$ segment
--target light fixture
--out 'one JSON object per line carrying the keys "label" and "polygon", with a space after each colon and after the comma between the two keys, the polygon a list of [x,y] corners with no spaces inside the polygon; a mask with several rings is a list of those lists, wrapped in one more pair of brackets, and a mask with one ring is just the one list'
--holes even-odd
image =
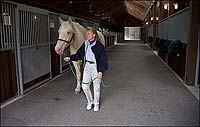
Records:
{"label": "light fixture", "polygon": [[174,3],[173,6],[174,4],[174,9],[178,9],[178,3]]}
{"label": "light fixture", "polygon": [[157,16],[156,18],[157,22],[159,19]]}
{"label": "light fixture", "polygon": [[148,25],[148,22],[146,22],[146,25]]}
{"label": "light fixture", "polygon": [[164,9],[167,10],[169,5],[170,4],[166,3],[164,5]]}
{"label": "light fixture", "polygon": [[155,18],[151,17],[151,21],[153,21],[153,19]]}
{"label": "light fixture", "polygon": [[35,21],[37,18],[36,14],[34,17]]}
{"label": "light fixture", "polygon": [[92,5],[91,4],[89,5],[90,9],[89,12],[92,13],[93,12],[92,9]]}
{"label": "light fixture", "polygon": [[68,3],[72,4],[73,3],[72,0],[70,0]]}

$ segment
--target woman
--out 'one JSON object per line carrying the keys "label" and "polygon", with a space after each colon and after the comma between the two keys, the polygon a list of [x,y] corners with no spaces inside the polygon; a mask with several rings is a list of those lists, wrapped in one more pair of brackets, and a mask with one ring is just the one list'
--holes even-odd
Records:
{"label": "woman", "polygon": [[99,111],[100,90],[100,86],[103,73],[107,70],[108,66],[108,61],[105,50],[103,45],[97,38],[97,31],[92,27],[87,27],[86,32],[87,39],[83,44],[78,50],[77,52],[69,57],[65,57],[64,60],[67,61],[72,60],[70,61],[75,61],[82,60],[83,62],[83,69],[84,67],[83,76],[83,82],[89,82],[93,80],[91,79],[97,78],[93,81],[94,95],[94,101],[92,95],[90,88],[90,84],[82,84],[82,88],[84,92],[88,103],[86,109],[88,110],[92,109],[92,105],[94,104],[94,111]]}

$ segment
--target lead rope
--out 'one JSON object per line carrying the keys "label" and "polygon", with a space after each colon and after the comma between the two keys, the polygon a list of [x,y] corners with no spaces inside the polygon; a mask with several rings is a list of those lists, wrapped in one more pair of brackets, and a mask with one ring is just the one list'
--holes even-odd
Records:
{"label": "lead rope", "polygon": [[[68,61],[68,63],[72,72],[75,79],[81,83],[84,84],[90,85],[93,81],[97,79],[99,77],[96,77],[89,82],[83,82],[79,80],[78,79],[71,64],[71,61]],[[105,83],[103,79],[103,77],[101,83],[103,87],[106,87]]]}

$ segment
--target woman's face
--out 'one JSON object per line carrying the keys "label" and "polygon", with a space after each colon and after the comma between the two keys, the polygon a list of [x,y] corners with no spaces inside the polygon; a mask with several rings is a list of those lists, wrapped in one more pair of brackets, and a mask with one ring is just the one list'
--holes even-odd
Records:
{"label": "woman's face", "polygon": [[86,34],[87,40],[91,40],[91,41],[95,39],[95,34],[91,31],[87,31]]}

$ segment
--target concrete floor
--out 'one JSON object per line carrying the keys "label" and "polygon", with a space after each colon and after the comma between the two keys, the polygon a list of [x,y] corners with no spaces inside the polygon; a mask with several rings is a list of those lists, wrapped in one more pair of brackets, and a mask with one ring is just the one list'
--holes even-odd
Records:
{"label": "concrete floor", "polygon": [[75,82],[71,72],[67,73],[56,79],[48,83],[39,89],[34,91],[27,95],[3,108],[1,111],[1,125],[174,125],[182,125],[199,126],[199,101],[174,75],[154,54],[148,47],[140,42],[131,42],[117,45],[106,51],[109,59],[109,70],[104,75],[104,79],[107,86],[106,88],[102,87],[101,96],[101,106],[99,112],[87,111],[85,110],[86,100],[83,93],[77,96],[73,94],[75,86]]}

